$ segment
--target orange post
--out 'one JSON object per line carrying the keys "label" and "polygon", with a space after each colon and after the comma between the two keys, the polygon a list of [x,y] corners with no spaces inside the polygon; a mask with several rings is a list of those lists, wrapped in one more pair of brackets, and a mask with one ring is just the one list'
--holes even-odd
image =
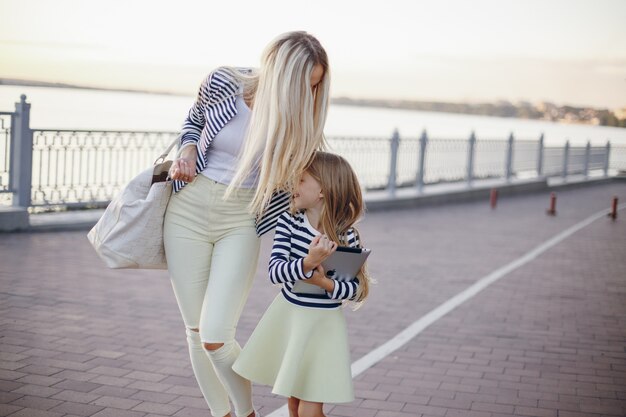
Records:
{"label": "orange post", "polygon": [[612,200],[612,205],[610,213],[607,215],[613,219],[614,221],[617,217],[617,213],[618,197],[616,196],[614,196]]}
{"label": "orange post", "polygon": [[556,215],[556,194],[553,192],[551,192],[550,199],[550,206],[546,213],[549,215]]}
{"label": "orange post", "polygon": [[498,191],[494,188],[491,189],[490,198],[490,205],[492,209],[495,209],[497,204]]}

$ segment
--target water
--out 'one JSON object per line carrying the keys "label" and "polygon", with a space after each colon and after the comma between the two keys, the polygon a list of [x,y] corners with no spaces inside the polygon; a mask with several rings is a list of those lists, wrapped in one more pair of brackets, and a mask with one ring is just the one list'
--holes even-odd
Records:
{"label": "water", "polygon": [[[589,140],[595,145],[605,144],[608,139],[615,145],[626,145],[626,129],[584,125],[571,125],[542,121],[404,110],[338,105],[332,105],[329,112],[325,133],[329,136],[348,136],[389,137],[395,128],[399,129],[401,137],[418,137],[424,128],[432,138],[465,139],[474,130],[478,139],[506,139],[512,131],[518,139],[537,139],[543,131],[546,145],[563,145],[568,138],[572,145],[580,145]],[[31,106],[31,127],[39,129],[78,129],[178,131],[193,101],[194,97],[70,89],[11,86],[0,86],[0,111],[12,111],[21,94],[26,94]]]}

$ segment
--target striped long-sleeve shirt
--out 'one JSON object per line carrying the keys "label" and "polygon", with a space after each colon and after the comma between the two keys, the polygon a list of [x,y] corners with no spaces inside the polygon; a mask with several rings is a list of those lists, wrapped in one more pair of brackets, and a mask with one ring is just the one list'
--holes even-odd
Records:
{"label": "striped long-sleeve shirt", "polygon": [[[236,78],[229,69],[221,67],[211,72],[201,84],[196,101],[191,108],[181,130],[180,139],[180,147],[192,145],[197,147],[196,174],[200,173],[207,167],[207,154],[210,150],[211,143],[220,131],[238,112],[235,103],[237,94],[240,88]],[[257,235],[261,236],[272,229],[275,225],[278,215],[289,208],[290,194],[283,191],[276,191],[272,196],[268,206],[260,217],[255,219]],[[173,189],[176,194],[185,187],[186,183],[181,180],[174,180]],[[249,69],[241,68],[240,72],[249,72]]]}
{"label": "striped long-sleeve shirt", "polygon": [[[323,308],[337,308],[342,305],[342,300],[354,299],[358,289],[359,281],[356,277],[349,282],[334,281],[334,290],[330,293],[321,288],[310,284],[306,284],[306,280],[312,276],[313,270],[305,275],[303,265],[304,258],[308,253],[309,247],[314,237],[321,233],[313,228],[303,211],[293,215],[285,211],[278,219],[269,265],[269,277],[271,282],[275,284],[282,284],[282,293],[287,300],[295,304],[308,307]],[[360,243],[356,234],[353,229],[349,229],[346,235],[349,247],[360,247]]]}

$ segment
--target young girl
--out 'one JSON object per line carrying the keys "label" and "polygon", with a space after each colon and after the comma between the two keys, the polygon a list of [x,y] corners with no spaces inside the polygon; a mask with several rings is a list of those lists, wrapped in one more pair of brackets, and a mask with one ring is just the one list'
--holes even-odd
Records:
{"label": "young girl", "polygon": [[360,247],[359,235],[353,226],[361,218],[363,211],[362,195],[357,178],[347,161],[338,155],[317,151],[295,187],[291,213],[285,211],[278,220],[269,266],[269,276],[272,283],[282,285],[281,291],[265,313],[233,367],[234,371],[251,381],[273,386],[273,393],[289,397],[288,404],[291,417],[323,417],[323,403],[349,402],[354,399],[351,372],[351,366],[345,321],[341,307],[344,299],[360,303],[367,297],[369,280],[364,266],[355,278],[349,282],[339,282],[326,277],[321,264],[338,246]]}

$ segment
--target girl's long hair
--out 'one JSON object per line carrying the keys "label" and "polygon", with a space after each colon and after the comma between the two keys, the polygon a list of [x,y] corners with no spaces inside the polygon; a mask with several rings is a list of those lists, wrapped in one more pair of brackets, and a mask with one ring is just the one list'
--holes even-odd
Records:
{"label": "girl's long hair", "polygon": [[[315,150],[325,149],[326,145],[323,133],[329,102],[330,75],[327,54],[317,39],[305,31],[283,33],[267,46],[263,54],[259,70],[247,75],[237,71],[231,71],[243,88],[244,99],[253,103],[246,139],[234,177],[227,190],[226,199],[258,166],[259,172],[257,189],[249,208],[257,215],[261,215],[269,203],[274,192],[293,189],[293,182],[303,171]],[[321,81],[315,88],[311,88],[311,77],[314,67],[319,64],[324,72]]]}
{"label": "girl's long hair", "polygon": [[[348,247],[347,234],[349,229],[353,229],[356,237],[359,239],[360,247],[364,247],[359,233],[355,225],[363,216],[365,209],[361,188],[357,177],[350,165],[343,157],[332,153],[316,151],[305,170],[320,184],[324,202],[320,217],[320,226],[328,237],[339,245]],[[372,280],[367,270],[368,265],[364,264],[357,275],[359,282],[359,290],[354,301],[359,303],[365,300],[369,293],[369,286]]]}

